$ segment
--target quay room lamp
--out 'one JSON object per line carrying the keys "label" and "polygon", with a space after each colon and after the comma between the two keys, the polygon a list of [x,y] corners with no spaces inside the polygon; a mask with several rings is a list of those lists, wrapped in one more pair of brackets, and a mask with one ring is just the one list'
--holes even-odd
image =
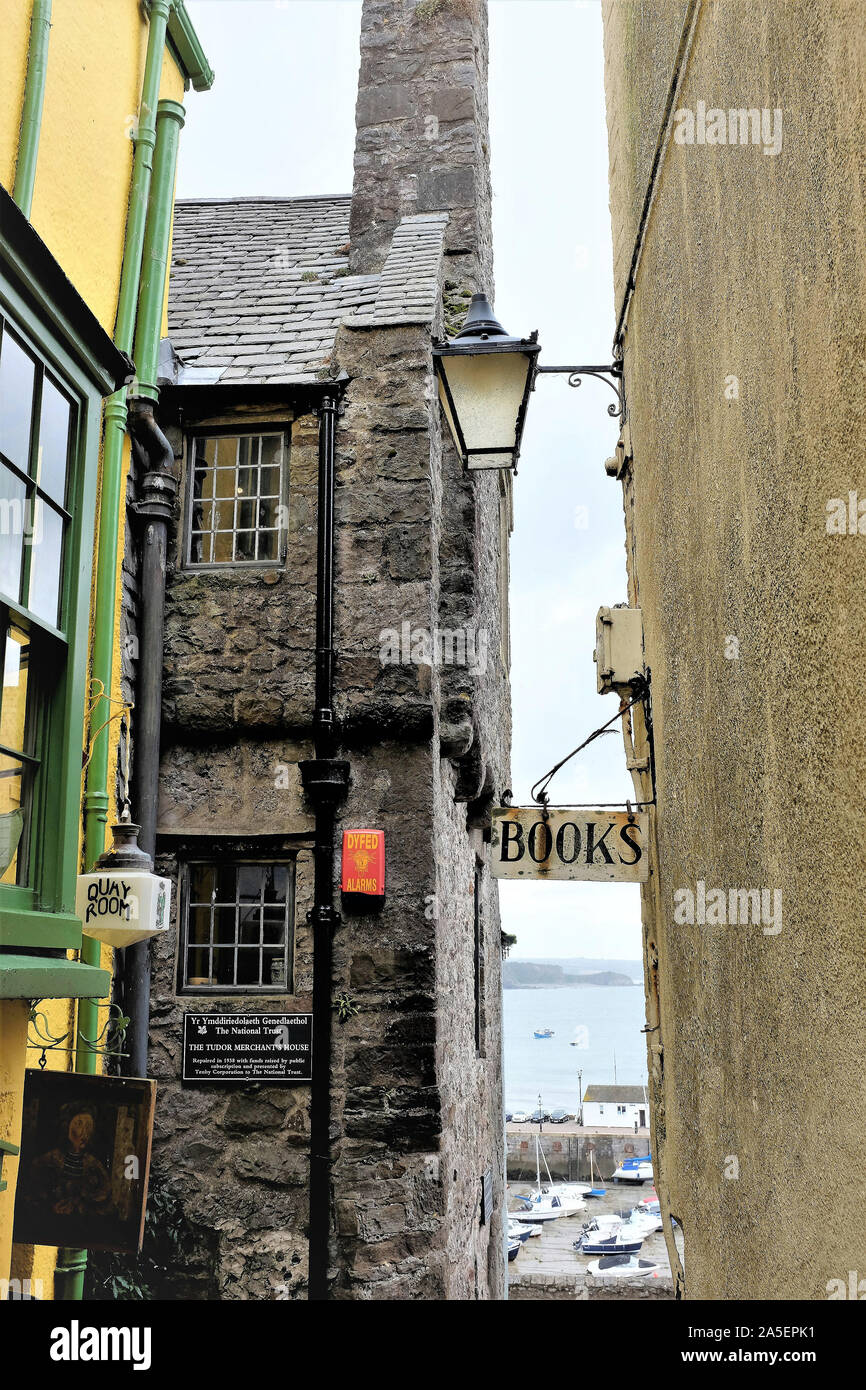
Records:
{"label": "quay room lamp", "polygon": [[474,294],[462,330],[452,339],[433,341],[433,363],[438,378],[440,399],[452,436],[466,469],[471,472],[495,469],[516,471],[529,396],[534,387],[537,373],[567,374],[570,386],[578,387],[584,374],[605,380],[618,399],[608,406],[608,413],[623,422],[622,361],[602,366],[538,366],[540,349],[537,331],[528,338],[510,337],[497,320],[485,294]]}

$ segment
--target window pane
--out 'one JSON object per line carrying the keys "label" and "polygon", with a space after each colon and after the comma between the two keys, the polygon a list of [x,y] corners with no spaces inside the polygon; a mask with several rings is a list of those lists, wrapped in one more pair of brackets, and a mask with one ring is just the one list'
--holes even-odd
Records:
{"label": "window pane", "polygon": [[285,925],[285,907],[277,908],[264,908],[263,939],[266,945],[282,945],[284,941]]}
{"label": "window pane", "polygon": [[25,484],[4,465],[0,463],[0,590],[18,603],[20,594],[24,531],[29,528],[30,510],[27,502]]}
{"label": "window pane", "polygon": [[283,903],[287,902],[288,886],[288,869],[282,865],[269,865],[265,867],[264,880],[264,903],[278,902]]}
{"label": "window pane", "polygon": [[276,528],[278,521],[278,515],[279,499],[275,497],[263,500],[259,503],[258,524],[260,528],[267,529],[271,529]]}
{"label": "window pane", "polygon": [[241,945],[259,945],[261,938],[261,908],[257,907],[243,907],[239,909],[239,940]]}
{"label": "window pane", "polygon": [[260,865],[242,865],[237,868],[238,897],[241,902],[260,901],[262,894],[263,871]]}
{"label": "window pane", "polygon": [[61,568],[64,522],[59,513],[41,499],[36,498],[35,521],[32,544],[28,607],[34,615],[58,627]]}
{"label": "window pane", "polygon": [[71,411],[69,402],[46,375],[43,380],[37,467],[37,480],[42,488],[63,507],[65,503],[67,463],[68,458]]}
{"label": "window pane", "polygon": [[277,472],[283,461],[284,447],[284,440],[282,434],[263,436],[261,443],[261,462],[264,467],[268,465],[276,466]]}
{"label": "window pane", "polygon": [[246,531],[256,527],[257,521],[258,502],[254,500],[243,499],[238,501],[237,507],[236,526],[239,531]]}
{"label": "window pane", "polygon": [[214,465],[216,460],[217,440],[213,438],[198,437],[194,441],[194,451],[196,466],[203,466],[207,464]]}
{"label": "window pane", "polygon": [[234,963],[235,953],[234,948],[214,948],[213,953],[212,983],[220,985],[231,985],[235,983],[234,970]]}
{"label": "window pane", "polygon": [[204,864],[190,865],[189,873],[190,879],[190,903],[210,903],[215,891],[215,875],[213,866]]}
{"label": "window pane", "polygon": [[29,472],[29,456],[32,427],[35,363],[5,328],[0,353],[0,450],[24,472]]}
{"label": "window pane", "polygon": [[214,910],[214,943],[221,945],[234,945],[236,940],[236,910],[234,906],[218,907]]}
{"label": "window pane", "polygon": [[210,499],[213,495],[214,471],[210,469],[206,470],[196,466],[193,477],[193,499]]}
{"label": "window pane", "polygon": [[235,551],[234,558],[239,561],[248,561],[256,558],[256,533],[252,531],[242,531],[235,536]]}
{"label": "window pane", "polygon": [[237,493],[238,497],[254,497],[258,489],[258,470],[253,468],[246,467],[239,469],[237,480]]}
{"label": "window pane", "polygon": [[280,471],[278,467],[263,467],[261,470],[259,491],[261,496],[277,495],[280,490]]}
{"label": "window pane", "polygon": [[287,990],[288,986],[287,964],[284,947],[277,950],[270,950],[266,948],[263,952],[263,983],[282,990]]}
{"label": "window pane", "polygon": [[240,985],[257,986],[264,982],[261,979],[261,959],[259,950],[248,948],[238,950],[237,971],[237,983]]}
{"label": "window pane", "polygon": [[10,624],[7,631],[4,656],[2,694],[0,698],[0,744],[22,752],[29,751],[25,744],[25,722],[30,645],[28,636],[21,629]]}
{"label": "window pane", "polygon": [[25,820],[25,776],[23,763],[0,752],[0,882],[13,885],[19,881],[18,868],[18,851]]}
{"label": "window pane", "polygon": [[[237,475],[234,468],[218,468],[215,473],[215,494],[218,499],[234,499],[236,495],[237,481]],[[227,515],[228,524],[231,525],[230,511]]]}

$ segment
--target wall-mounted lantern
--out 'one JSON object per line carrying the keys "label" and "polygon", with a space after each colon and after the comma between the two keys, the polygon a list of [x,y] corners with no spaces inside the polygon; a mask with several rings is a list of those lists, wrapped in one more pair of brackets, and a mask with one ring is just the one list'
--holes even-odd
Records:
{"label": "wall-mounted lantern", "polygon": [[470,471],[497,469],[516,469],[529,394],[533,387],[540,346],[535,332],[527,340],[509,336],[496,319],[485,295],[473,295],[464,326],[454,339],[434,341],[433,360],[439,383],[440,398],[449,427],[465,467]]}
{"label": "wall-mounted lantern", "polygon": [[97,859],[93,872],[77,877],[76,914],[81,920],[83,933],[116,948],[123,948],[167,930],[171,895],[171,881],[153,874],[151,858],[137,844],[138,826],[129,822],[112,825],[113,847]]}

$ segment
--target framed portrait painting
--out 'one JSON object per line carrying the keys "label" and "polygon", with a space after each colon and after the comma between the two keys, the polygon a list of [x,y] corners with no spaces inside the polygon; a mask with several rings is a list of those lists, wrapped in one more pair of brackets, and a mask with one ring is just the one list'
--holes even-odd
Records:
{"label": "framed portrait painting", "polygon": [[28,1069],[25,1074],[23,1122],[14,1218],[14,1240],[19,1243],[137,1252],[142,1240],[147,1193],[156,1083],[150,1080]]}

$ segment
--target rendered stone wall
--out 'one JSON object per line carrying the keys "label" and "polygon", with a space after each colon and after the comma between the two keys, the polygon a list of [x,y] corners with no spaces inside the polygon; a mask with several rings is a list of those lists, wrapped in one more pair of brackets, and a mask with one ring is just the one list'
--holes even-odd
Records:
{"label": "rendered stone wall", "polygon": [[[641,605],[652,685],[657,791],[655,877],[643,903],[649,957],[656,960],[661,1031],[653,1036],[654,1155],[685,1238],[685,1295],[692,1299],[824,1299],[831,1282],[866,1263],[862,1227],[850,1220],[864,1185],[859,1157],[866,1118],[862,1001],[866,990],[860,809],[864,776],[862,658],[864,646],[862,534],[828,534],[828,501],[861,491],[864,394],[851,367],[863,354],[862,164],[864,32],[859,4],[772,0],[759,6],[729,0],[701,5],[677,108],[755,108],[781,111],[783,141],[776,155],[750,145],[668,144],[627,321],[625,368],[632,459],[624,476],[631,602]],[[661,58],[675,50],[679,6],[646,7],[619,0],[605,8],[614,244],[646,191],[627,171],[640,165],[632,133],[657,110]],[[724,890],[765,888],[782,894],[781,931],[766,922],[729,925],[676,922],[674,893],[702,882]],[[620,295],[630,247],[618,251]],[[814,1174],[826,1174],[816,1201]]]}

